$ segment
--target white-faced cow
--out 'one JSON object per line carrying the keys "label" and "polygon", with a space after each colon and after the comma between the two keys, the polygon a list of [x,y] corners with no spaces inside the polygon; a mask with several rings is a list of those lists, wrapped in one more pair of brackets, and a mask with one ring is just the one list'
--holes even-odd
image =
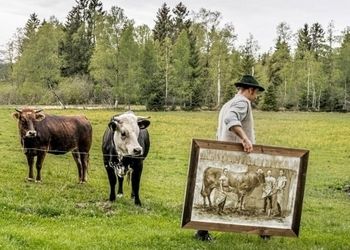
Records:
{"label": "white-faced cow", "polygon": [[17,112],[13,113],[13,117],[17,119],[20,137],[20,141],[27,159],[29,168],[28,181],[34,181],[33,167],[35,157],[37,157],[36,162],[37,175],[36,176],[35,181],[40,182],[41,180],[41,170],[45,156],[48,153],[59,155],[72,151],[73,157],[77,165],[79,177],[79,182],[83,183],[87,181],[87,176],[89,156],[89,152],[92,141],[92,128],[90,123],[85,116],[57,116],[44,114],[42,110],[37,110],[30,108],[25,108],[21,110],[16,109]]}
{"label": "white-faced cow", "polygon": [[123,196],[123,181],[125,174],[129,171],[131,171],[132,198],[134,198],[135,205],[141,205],[139,194],[140,182],[143,165],[143,160],[147,157],[150,146],[149,134],[146,128],[149,126],[150,122],[147,118],[134,116],[136,115],[132,112],[127,112],[120,115],[113,116],[108,125],[103,137],[102,149],[103,155],[104,165],[106,169],[110,186],[110,191],[109,200],[114,202],[116,198],[115,189],[116,183],[118,178],[118,196]]}
{"label": "white-faced cow", "polygon": [[[244,198],[249,195],[253,192],[255,188],[259,186],[265,182],[265,177],[263,172],[260,168],[256,171],[251,171],[240,173],[234,173],[229,171],[227,174],[229,190],[237,195],[237,200],[236,207],[240,210],[244,209]],[[203,174],[203,183],[201,193],[204,202],[204,206],[206,206],[206,199],[208,199],[210,208],[212,205],[210,196],[214,188],[220,188],[220,178],[223,174],[223,170],[219,168],[208,167]],[[223,210],[224,204],[221,204]]]}

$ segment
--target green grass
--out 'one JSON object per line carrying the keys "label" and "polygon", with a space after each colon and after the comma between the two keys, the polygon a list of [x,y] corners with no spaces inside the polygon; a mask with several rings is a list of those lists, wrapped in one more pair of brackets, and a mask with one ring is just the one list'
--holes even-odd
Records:
{"label": "green grass", "polygon": [[194,230],[180,229],[181,216],[187,173],[190,144],[192,138],[215,138],[218,112],[167,112],[153,113],[139,112],[138,114],[151,117],[151,124],[149,130],[151,137],[151,150],[146,160],[141,183],[141,195],[142,207],[136,207],[130,199],[130,187],[125,184],[125,196],[112,204],[107,201],[109,189],[107,177],[102,163],[101,150],[101,138],[109,119],[114,113],[113,111],[69,110],[64,111],[52,110],[47,112],[55,114],[77,114],[84,113],[93,124],[93,146],[91,152],[88,184],[79,186],[76,167],[70,154],[59,156],[48,155],[44,163],[43,172],[43,182],[39,184],[24,182],[28,172],[25,157],[21,151],[16,122],[11,116],[12,110],[0,108],[0,249],[350,249],[350,200],[348,195],[341,190],[343,186],[350,183],[350,149],[349,145],[350,133],[350,114],[318,113],[277,113],[255,112],[255,125],[259,144],[304,148],[309,149],[310,153],[300,232],[299,238],[272,237],[270,241],[264,242],[256,235],[233,233],[212,232],[215,239],[213,243],[199,242],[193,238]]}

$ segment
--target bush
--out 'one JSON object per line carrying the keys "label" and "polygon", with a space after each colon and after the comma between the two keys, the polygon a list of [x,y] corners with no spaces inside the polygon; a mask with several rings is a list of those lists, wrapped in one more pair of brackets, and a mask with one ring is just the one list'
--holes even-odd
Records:
{"label": "bush", "polygon": [[84,104],[91,103],[90,97],[93,89],[93,85],[86,79],[79,77],[75,77],[73,78],[67,78],[58,85],[57,92],[56,92],[59,97],[60,97],[64,104]]}
{"label": "bush", "polygon": [[51,104],[54,100],[53,96],[48,89],[44,87],[40,84],[28,82],[26,82],[18,86],[9,84],[5,84],[1,86],[0,97],[0,104],[5,104],[30,105],[47,104]]}

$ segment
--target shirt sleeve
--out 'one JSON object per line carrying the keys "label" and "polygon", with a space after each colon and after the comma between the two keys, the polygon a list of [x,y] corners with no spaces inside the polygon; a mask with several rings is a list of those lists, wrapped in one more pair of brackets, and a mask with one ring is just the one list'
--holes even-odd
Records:
{"label": "shirt sleeve", "polygon": [[228,131],[232,126],[241,126],[242,128],[241,120],[242,122],[245,118],[247,114],[248,110],[248,103],[245,101],[239,101],[239,102],[232,104],[232,105],[229,109],[224,118],[224,122]]}

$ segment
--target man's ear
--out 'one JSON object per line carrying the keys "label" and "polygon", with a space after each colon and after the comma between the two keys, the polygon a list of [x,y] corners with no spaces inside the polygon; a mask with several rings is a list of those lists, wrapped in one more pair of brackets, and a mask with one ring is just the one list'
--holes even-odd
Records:
{"label": "man's ear", "polygon": [[138,121],[138,125],[140,129],[144,129],[146,128],[150,125],[150,121],[145,118],[138,118],[137,123]]}

